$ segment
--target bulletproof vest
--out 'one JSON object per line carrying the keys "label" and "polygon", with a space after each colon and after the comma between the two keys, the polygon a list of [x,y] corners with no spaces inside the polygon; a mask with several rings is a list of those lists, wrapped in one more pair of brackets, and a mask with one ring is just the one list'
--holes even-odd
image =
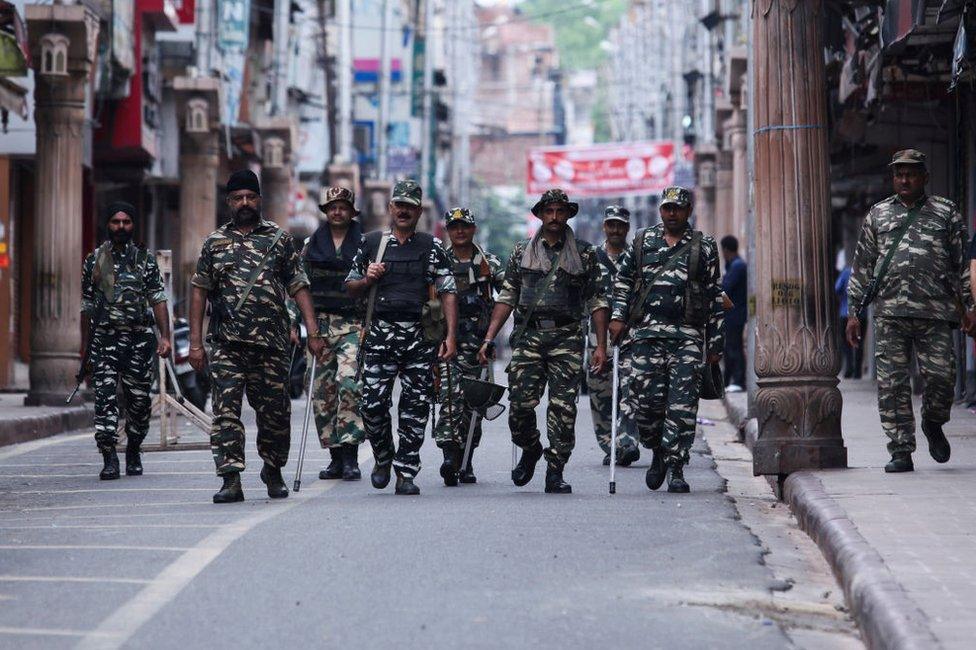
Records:
{"label": "bulletproof vest", "polygon": [[[678,325],[704,326],[708,319],[709,305],[706,293],[704,274],[705,268],[701,258],[701,246],[700,233],[695,233],[689,250],[682,254],[688,257],[686,278],[670,284],[656,284],[650,288],[647,299],[644,304],[643,311],[657,318]],[[649,261],[659,267],[667,263],[670,255],[656,255]],[[638,257],[638,264],[644,265],[642,253]]]}
{"label": "bulletproof vest", "polygon": [[[417,232],[406,244],[387,247],[381,260],[387,269],[377,285],[374,312],[377,318],[393,317],[397,320],[420,319],[423,305],[427,298],[426,272],[434,240],[431,234]],[[386,233],[371,233],[367,237],[365,247],[370,260],[375,260],[381,237]]]}
{"label": "bulletproof vest", "polygon": [[459,316],[463,318],[471,318],[480,317],[489,306],[485,298],[486,292],[486,284],[490,279],[482,275],[480,265],[475,266],[470,260],[466,262],[455,262],[452,267],[452,272],[454,276],[456,285]]}
{"label": "bulletproof vest", "polygon": [[[582,294],[582,277],[574,277],[567,274],[562,269],[558,269],[547,290],[545,280],[547,272],[530,270],[522,268],[522,285],[519,297],[519,307],[527,311],[535,303],[534,317],[539,316],[557,314],[583,317],[584,308]],[[556,264],[556,255],[551,261]]]}
{"label": "bulletproof vest", "polygon": [[356,311],[356,301],[346,293],[344,282],[352,266],[352,262],[337,255],[335,258],[318,262],[306,262],[310,284],[310,290],[316,312],[320,312],[336,314],[348,314]]}

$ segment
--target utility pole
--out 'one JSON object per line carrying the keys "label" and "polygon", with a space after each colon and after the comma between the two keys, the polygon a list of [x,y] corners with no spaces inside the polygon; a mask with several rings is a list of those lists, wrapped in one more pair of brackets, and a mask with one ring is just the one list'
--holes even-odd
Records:
{"label": "utility pole", "polygon": [[329,56],[328,39],[328,13],[326,0],[318,0],[317,7],[319,16],[320,50],[319,62],[322,67],[325,104],[325,117],[331,158],[335,158],[339,149],[337,141],[336,105],[335,72],[335,60]]}
{"label": "utility pole", "polygon": [[389,115],[390,95],[390,82],[391,66],[387,32],[389,22],[390,0],[383,0],[380,36],[380,60],[381,66],[378,86],[379,98],[376,145],[377,151],[377,163],[375,169],[375,178],[384,180],[387,176],[388,150],[387,135]]}
{"label": "utility pole", "polygon": [[421,141],[422,145],[421,158],[421,184],[424,196],[432,196],[431,170],[434,146],[434,137],[432,132],[433,112],[433,57],[431,36],[434,12],[434,0],[423,0],[424,6],[423,28],[424,32],[424,66],[423,81]]}
{"label": "utility pole", "polygon": [[212,68],[211,51],[213,40],[213,25],[212,0],[197,0],[195,14],[196,32],[196,67],[199,75],[209,76]]}
{"label": "utility pole", "polygon": [[336,0],[336,20],[339,30],[338,85],[339,83],[338,114],[338,145],[334,150],[334,162],[352,163],[352,142],[353,138],[352,115],[352,28],[353,18],[351,0]]}
{"label": "utility pole", "polygon": [[470,108],[470,83],[473,72],[471,64],[472,56],[471,48],[467,46],[467,37],[474,34],[471,29],[473,23],[472,0],[457,0],[448,4],[451,9],[449,25],[450,55],[452,70],[452,169],[451,185],[453,204],[466,205],[470,198],[470,120],[472,116]]}
{"label": "utility pole", "polygon": [[273,93],[270,114],[275,115],[280,115],[285,113],[287,106],[287,63],[289,59],[290,33],[290,2],[286,0],[277,0],[274,4],[274,20],[273,31],[275,52]]}

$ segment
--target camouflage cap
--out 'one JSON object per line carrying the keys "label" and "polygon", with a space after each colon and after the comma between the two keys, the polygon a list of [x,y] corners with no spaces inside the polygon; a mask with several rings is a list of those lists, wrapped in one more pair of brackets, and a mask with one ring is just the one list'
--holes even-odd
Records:
{"label": "camouflage cap", "polygon": [[324,213],[330,204],[335,202],[342,201],[348,203],[355,215],[361,214],[355,207],[355,194],[349,189],[342,187],[321,188],[319,210]]}
{"label": "camouflage cap", "polygon": [[558,188],[553,188],[548,190],[543,193],[540,200],[530,209],[535,216],[539,217],[542,210],[546,205],[554,203],[563,203],[567,205],[571,213],[570,219],[578,213],[579,207],[578,203],[570,202],[565,192]]}
{"label": "camouflage cap", "polygon": [[405,203],[420,207],[422,204],[422,189],[418,183],[412,180],[403,180],[396,183],[393,190],[391,201],[397,203]]}
{"label": "camouflage cap", "polygon": [[604,222],[612,220],[622,221],[623,222],[629,224],[630,211],[619,205],[611,205],[606,207],[605,212]]}
{"label": "camouflage cap", "polygon": [[681,206],[691,206],[693,203],[693,197],[691,191],[685,188],[678,186],[666,187],[661,196],[660,206],[671,204]]}
{"label": "camouflage cap", "polygon": [[445,218],[446,226],[449,227],[456,224],[460,224],[477,225],[471,211],[467,208],[455,207],[445,213]]}
{"label": "camouflage cap", "polygon": [[926,155],[920,151],[913,149],[904,149],[896,152],[893,156],[891,161],[888,166],[890,167],[901,164],[920,165],[926,168]]}

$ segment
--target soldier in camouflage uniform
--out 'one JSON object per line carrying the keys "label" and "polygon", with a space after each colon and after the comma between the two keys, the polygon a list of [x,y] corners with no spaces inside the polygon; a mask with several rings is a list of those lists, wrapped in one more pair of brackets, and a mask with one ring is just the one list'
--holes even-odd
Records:
{"label": "soldier in camouflage uniform", "polygon": [[213,412],[211,443],[217,473],[223,480],[223,486],[213,497],[214,504],[243,501],[240,474],[245,468],[245,433],[240,414],[244,392],[257,417],[257,450],[264,463],[260,475],[271,499],[289,496],[280,471],[287,462],[290,447],[289,334],[288,295],[295,299],[309,334],[309,351],[321,357],[324,342],[317,330],[307,277],[301,267],[300,253],[292,236],[271,222],[261,219],[260,187],[255,173],[248,170],[233,173],[227,185],[227,203],[233,218],[205,239],[193,278],[190,314],[190,363],[200,372],[208,361],[203,346],[202,327],[205,303],[209,296],[211,311],[209,333]]}
{"label": "soldier in camouflage uniform", "polygon": [[[606,291],[608,303],[612,301],[613,282],[617,271],[617,263],[626,246],[626,240],[629,229],[629,210],[616,204],[606,207],[603,225],[606,240],[603,245],[595,248],[603,277],[602,282]],[[612,389],[613,369],[612,360],[608,360],[608,365],[604,373],[587,373],[587,385],[594,430],[598,444],[605,454],[603,465],[610,465],[610,442],[612,434],[611,422],[612,414]],[[625,420],[621,422],[618,428],[617,451],[617,465],[628,466],[640,458],[639,446],[628,430],[630,422]],[[591,356],[597,344],[596,334],[591,330],[588,337],[589,352]]]}
{"label": "soldier in camouflage uniform", "polygon": [[[512,342],[512,358],[508,368],[510,405],[509,421],[513,442],[524,451],[511,479],[519,487],[532,480],[538,460],[545,454],[547,465],[545,492],[568,494],[573,490],[563,479],[564,467],[575,445],[576,400],[582,379],[582,321],[587,314],[591,315],[598,343],[591,358],[591,370],[600,374],[606,367],[606,334],[608,305],[601,281],[601,273],[594,246],[576,238],[567,221],[578,213],[578,204],[570,202],[562,189],[552,189],[545,192],[531,210],[543,223],[535,237],[516,243],[508,262],[502,289],[496,303],[485,341],[479,353],[479,361],[486,364],[493,353],[494,338],[510,314],[515,311],[515,329]],[[548,384],[549,402],[547,417],[548,449],[541,446],[535,411]]]}
{"label": "soldier in camouflage uniform", "polygon": [[[87,256],[83,264],[82,293],[83,347],[88,347],[87,337],[92,337],[90,366],[95,402],[95,440],[105,462],[99,476],[103,480],[118,479],[121,474],[116,450],[118,417],[117,388],[120,377],[126,408],[126,474],[131,476],[143,474],[140,456],[141,444],[148,432],[151,409],[150,389],[153,378],[154,351],[164,358],[170,354],[170,324],[163,282],[154,255],[143,247],[131,242],[137,210],[129,203],[117,202],[106,207],[106,224],[110,239]],[[158,344],[153,329],[154,321],[160,334]]]}
{"label": "soldier in camouflage uniform", "polygon": [[[971,330],[973,301],[969,273],[965,260],[966,224],[954,204],[946,199],[924,193],[928,177],[924,153],[910,149],[897,152],[889,165],[892,169],[895,194],[874,205],[865,217],[853,260],[847,298],[852,309],[845,334],[852,348],[860,344],[861,323],[859,317],[873,296],[874,304],[879,413],[891,456],[885,472],[913,471],[912,453],[916,450],[915,423],[911,400],[910,365],[912,350],[925,383],[920,425],[928,441],[930,454],[938,463],[948,462],[951,448],[941,428],[949,420],[956,376],[952,330],[961,324],[966,331]],[[891,262],[879,283],[876,275],[889,253]],[[871,295],[870,284],[876,288],[876,297]],[[904,232],[900,242],[895,241]]]}
{"label": "soldier in camouflage uniform", "polygon": [[[463,450],[473,414],[464,404],[461,392],[461,376],[479,377],[481,368],[477,356],[485,335],[494,301],[494,292],[500,288],[504,274],[500,260],[474,243],[477,227],[474,217],[467,208],[456,207],[446,212],[445,219],[451,245],[446,252],[451,262],[457,291],[458,311],[458,356],[453,364],[439,364],[440,381],[439,392],[439,418],[434,433],[435,442],[443,450],[444,458],[440,471],[446,485],[453,486],[462,483],[476,483],[476,477],[472,468],[471,456],[479,444],[482,432],[481,421],[477,422],[472,441],[472,452],[465,468],[461,468]],[[447,374],[450,367],[451,377]]]}
{"label": "soldier in camouflage uniform", "polygon": [[318,321],[318,331],[325,342],[324,360],[317,365],[312,386],[314,415],[321,446],[330,450],[331,463],[318,474],[321,479],[359,480],[361,476],[358,464],[358,447],[366,439],[360,412],[361,388],[356,376],[360,331],[362,327],[362,303],[346,293],[344,282],[362,239],[361,225],[352,217],[360,215],[354,206],[355,196],[350,190],[340,187],[331,187],[322,190],[322,203],[318,208],[327,216],[303,248],[303,260]]}
{"label": "soldier in camouflage uniform", "polygon": [[[453,358],[456,352],[457,305],[451,263],[438,238],[415,230],[422,211],[422,190],[416,182],[408,180],[396,183],[389,206],[393,230],[370,232],[363,240],[346,281],[347,290],[354,298],[370,293],[374,310],[362,343],[363,418],[366,435],[372,446],[375,462],[370,482],[377,489],[384,489],[390,481],[391,468],[397,472],[396,495],[417,495],[420,489],[412,482],[420,468],[420,455],[432,398],[433,368],[435,357],[443,363]],[[398,376],[402,382],[398,409],[399,445],[394,446],[390,408],[394,383]],[[425,317],[425,304],[439,296],[444,319]]]}
{"label": "soldier in camouflage uniform", "polygon": [[[680,187],[669,187],[663,192],[660,208],[662,223],[640,232],[620,260],[614,288],[613,312],[610,327],[611,340],[622,341],[627,350],[624,372],[627,382],[623,403],[624,417],[634,419],[643,445],[652,449],[653,459],[645,478],[647,486],[654,491],[662,485],[667,474],[669,492],[684,493],[690,491],[683,474],[695,436],[703,354],[709,364],[720,360],[723,347],[723,305],[719,276],[718,248],[714,239],[692,229],[688,224],[692,209],[691,191]],[[645,291],[649,287],[642,305],[636,305]]]}

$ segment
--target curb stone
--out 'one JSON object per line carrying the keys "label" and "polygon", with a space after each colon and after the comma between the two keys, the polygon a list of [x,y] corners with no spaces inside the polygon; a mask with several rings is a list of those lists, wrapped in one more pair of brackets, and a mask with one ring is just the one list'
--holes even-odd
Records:
{"label": "curb stone", "polygon": [[38,415],[25,415],[0,419],[0,446],[5,446],[51,436],[68,431],[91,428],[93,424],[93,412],[90,407],[78,406]]}

